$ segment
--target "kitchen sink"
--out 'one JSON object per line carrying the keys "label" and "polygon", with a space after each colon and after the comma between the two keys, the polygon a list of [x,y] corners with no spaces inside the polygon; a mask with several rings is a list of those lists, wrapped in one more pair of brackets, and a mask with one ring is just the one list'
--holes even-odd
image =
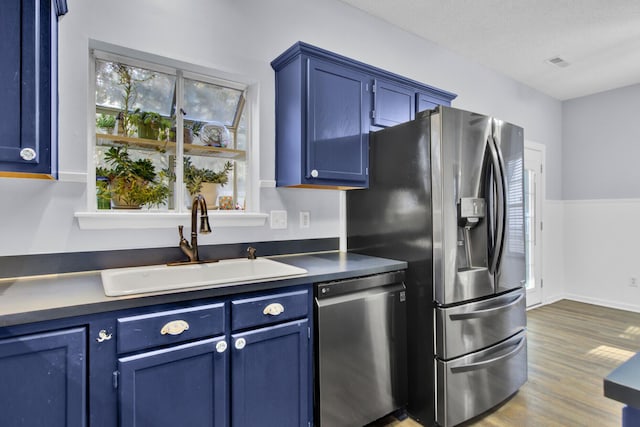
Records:
{"label": "kitchen sink", "polygon": [[265,258],[251,259],[242,258],[223,260],[213,263],[189,264],[169,266],[163,265],[110,269],[102,270],[101,274],[104,291],[107,296],[118,296],[208,286],[222,286],[240,283],[249,283],[307,274],[307,270]]}

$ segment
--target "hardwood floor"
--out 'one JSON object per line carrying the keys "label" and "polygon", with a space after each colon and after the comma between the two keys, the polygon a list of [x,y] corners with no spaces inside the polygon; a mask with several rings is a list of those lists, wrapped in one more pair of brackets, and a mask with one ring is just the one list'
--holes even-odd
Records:
{"label": "hardwood floor", "polygon": [[[528,381],[515,396],[492,412],[475,420],[465,423],[464,427],[612,427],[621,425],[621,404],[603,396],[603,378],[612,370],[640,350],[640,314],[570,301],[563,300],[528,311],[528,357],[529,373]],[[401,422],[389,417],[373,425],[380,427],[420,427],[415,421],[409,419]]]}

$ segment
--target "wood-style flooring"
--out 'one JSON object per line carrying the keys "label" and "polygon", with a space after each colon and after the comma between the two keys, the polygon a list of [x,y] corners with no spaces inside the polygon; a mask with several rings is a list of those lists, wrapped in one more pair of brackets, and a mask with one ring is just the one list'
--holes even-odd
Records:
{"label": "wood-style flooring", "polygon": [[[565,300],[528,310],[528,381],[512,398],[495,410],[463,425],[467,427],[616,427],[621,425],[621,414],[622,404],[603,396],[603,378],[616,367],[640,350],[640,313],[635,313]],[[369,427],[421,427],[418,423],[410,419],[400,422],[389,416]]]}

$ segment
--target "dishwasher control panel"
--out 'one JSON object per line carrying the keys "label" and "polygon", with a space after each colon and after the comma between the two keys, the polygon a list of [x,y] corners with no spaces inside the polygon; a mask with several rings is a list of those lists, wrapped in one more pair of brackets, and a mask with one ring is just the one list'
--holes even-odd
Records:
{"label": "dishwasher control panel", "polygon": [[[316,298],[320,299],[327,298],[373,288],[396,284],[403,284],[405,275],[404,271],[393,271],[391,272],[381,273],[373,275],[336,281],[319,283],[316,288]],[[404,292],[401,296],[401,302],[405,301]]]}

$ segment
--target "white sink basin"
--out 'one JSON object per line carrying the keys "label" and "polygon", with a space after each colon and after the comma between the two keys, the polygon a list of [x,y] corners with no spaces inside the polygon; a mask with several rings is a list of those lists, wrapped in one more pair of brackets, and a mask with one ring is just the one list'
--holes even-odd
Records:
{"label": "white sink basin", "polygon": [[240,282],[253,282],[307,274],[307,270],[264,258],[260,258],[253,260],[244,258],[224,260],[215,263],[189,264],[174,266],[161,265],[112,269],[106,269],[101,272],[103,286],[106,296],[118,296],[142,293],[163,291],[204,286],[224,285]]}

